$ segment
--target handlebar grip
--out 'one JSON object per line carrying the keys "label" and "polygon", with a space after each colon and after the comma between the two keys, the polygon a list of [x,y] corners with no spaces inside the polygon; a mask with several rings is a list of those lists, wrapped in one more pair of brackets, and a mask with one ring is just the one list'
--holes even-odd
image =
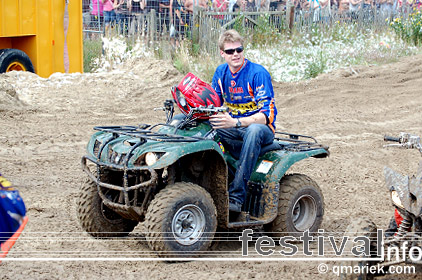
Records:
{"label": "handlebar grip", "polygon": [[384,141],[399,142],[400,142],[400,137],[396,137],[385,135],[384,137]]}

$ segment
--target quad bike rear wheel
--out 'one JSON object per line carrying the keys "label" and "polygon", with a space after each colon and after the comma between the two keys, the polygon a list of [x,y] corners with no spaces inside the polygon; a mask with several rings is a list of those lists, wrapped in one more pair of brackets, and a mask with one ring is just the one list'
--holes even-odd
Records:
{"label": "quad bike rear wheel", "polygon": [[189,257],[198,256],[209,248],[213,240],[217,224],[217,212],[212,198],[206,190],[196,184],[181,182],[168,186],[159,192],[150,204],[147,211],[145,223],[147,230],[146,235],[149,247],[161,257],[167,258],[172,257]]}
{"label": "quad bike rear wheel", "polygon": [[35,72],[33,65],[30,59],[26,53],[20,50],[16,49],[1,49],[0,52],[0,73],[3,73],[13,71],[24,71]]}
{"label": "quad bike rear wheel", "polygon": [[[346,229],[344,235],[349,237],[348,241],[345,246],[343,252],[351,255],[345,255],[345,257],[353,257],[352,248],[357,245],[352,241],[357,237],[366,237],[371,240],[370,247],[370,252],[373,257],[376,251],[376,247],[377,229],[375,223],[369,219],[359,218],[358,219],[354,219]],[[368,274],[365,269],[355,269],[352,271],[341,271],[341,279],[345,280],[349,280],[355,279],[362,280],[373,279],[375,275]],[[364,268],[367,266],[374,265],[376,262],[362,261],[357,259],[356,261],[345,261],[341,263],[342,267],[347,267],[354,268],[359,267]],[[368,257],[366,256],[359,256],[362,257]]]}
{"label": "quad bike rear wheel", "polygon": [[[94,237],[120,237],[127,236],[139,222],[124,218],[105,205],[99,195],[98,192],[96,183],[88,178],[81,186],[77,203],[77,214],[82,228]],[[107,193],[104,195],[112,195],[111,193]]]}
{"label": "quad bike rear wheel", "polygon": [[307,176],[302,174],[291,174],[289,175],[285,175],[280,182],[280,187],[278,207],[278,214],[274,221],[264,227],[265,231],[270,235],[276,237],[289,236],[300,237],[302,233],[306,231],[313,232],[317,231],[323,220],[324,206],[323,195],[317,183]]}

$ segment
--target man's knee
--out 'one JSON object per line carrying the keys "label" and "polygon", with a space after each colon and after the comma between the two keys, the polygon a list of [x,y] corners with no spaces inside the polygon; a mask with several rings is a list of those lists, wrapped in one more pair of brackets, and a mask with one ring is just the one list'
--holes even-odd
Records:
{"label": "man's knee", "polygon": [[266,129],[267,129],[266,125],[260,124],[252,124],[248,126],[246,130],[246,135],[255,137],[259,137],[263,136]]}
{"label": "man's knee", "polygon": [[244,141],[250,141],[258,143],[262,145],[264,145],[268,144],[272,142],[274,138],[274,136],[271,130],[267,125],[259,124],[251,124],[251,125],[247,127],[247,130],[244,136]]}

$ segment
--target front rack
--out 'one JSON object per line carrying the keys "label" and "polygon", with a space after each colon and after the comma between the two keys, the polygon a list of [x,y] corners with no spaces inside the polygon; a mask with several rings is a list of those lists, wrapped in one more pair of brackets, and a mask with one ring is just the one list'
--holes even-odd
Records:
{"label": "front rack", "polygon": [[172,134],[168,134],[155,132],[151,130],[159,126],[168,126],[173,128],[174,126],[167,124],[157,124],[152,126],[145,124],[137,126],[98,126],[94,127],[94,130],[107,132],[112,133],[118,135],[123,135],[150,140],[164,142],[195,142],[200,140],[204,140],[206,138],[200,137],[187,136]]}

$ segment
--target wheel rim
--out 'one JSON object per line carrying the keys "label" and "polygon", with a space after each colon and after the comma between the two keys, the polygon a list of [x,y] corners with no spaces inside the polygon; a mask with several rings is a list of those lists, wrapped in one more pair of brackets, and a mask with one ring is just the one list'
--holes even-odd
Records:
{"label": "wheel rim", "polygon": [[179,209],[173,218],[172,223],[172,230],[175,240],[179,243],[183,245],[189,245],[193,244],[199,240],[202,236],[205,225],[205,216],[202,210],[197,206],[192,204],[188,204]]}
{"label": "wheel rim", "polygon": [[306,195],[302,195],[296,202],[292,210],[292,218],[294,227],[299,231],[305,231],[310,229],[314,223],[316,219],[317,213],[317,206],[315,200],[312,196]]}
{"label": "wheel rim", "polygon": [[13,62],[7,67],[6,72],[15,71],[26,71],[26,69],[24,65],[18,62]]}

